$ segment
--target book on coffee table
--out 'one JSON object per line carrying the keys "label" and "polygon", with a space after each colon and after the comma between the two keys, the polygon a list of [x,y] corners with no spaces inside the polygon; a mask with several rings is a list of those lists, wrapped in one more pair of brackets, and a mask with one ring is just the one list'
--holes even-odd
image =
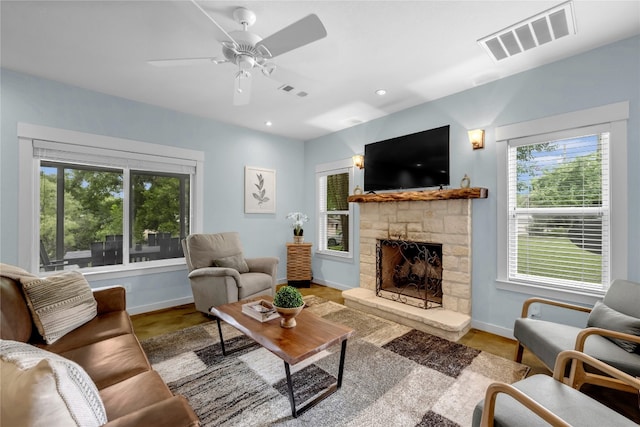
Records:
{"label": "book on coffee table", "polygon": [[261,322],[265,322],[280,317],[272,303],[264,300],[258,300],[242,305],[242,312],[247,315]]}

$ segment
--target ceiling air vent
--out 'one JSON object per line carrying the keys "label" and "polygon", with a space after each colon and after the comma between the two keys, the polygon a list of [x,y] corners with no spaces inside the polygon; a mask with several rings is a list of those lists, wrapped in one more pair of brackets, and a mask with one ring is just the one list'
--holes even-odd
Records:
{"label": "ceiling air vent", "polygon": [[307,92],[303,90],[299,90],[290,85],[286,84],[284,84],[279,87],[278,86],[278,90],[295,95],[302,98],[309,96],[308,92]]}
{"label": "ceiling air vent", "polygon": [[575,27],[572,2],[568,1],[502,30],[478,40],[479,44],[484,48],[494,61],[498,61],[558,39],[565,36],[575,34]]}
{"label": "ceiling air vent", "polygon": [[290,92],[295,88],[287,84],[285,84],[281,86],[277,89],[287,92]]}

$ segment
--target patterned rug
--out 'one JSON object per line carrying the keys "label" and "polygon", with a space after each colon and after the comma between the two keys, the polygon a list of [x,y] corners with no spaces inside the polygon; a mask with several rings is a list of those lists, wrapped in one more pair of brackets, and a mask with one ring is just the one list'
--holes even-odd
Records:
{"label": "patterned rug", "polygon": [[[316,297],[305,297],[309,310],[332,321],[350,326],[356,330],[356,335],[348,340],[342,388],[296,419],[291,417],[283,361],[257,344],[226,357],[222,356],[216,323],[212,322],[146,340],[142,344],[151,362],[174,393],[183,395],[188,399],[204,426],[297,426],[470,426],[474,405],[483,398],[486,387],[493,381],[514,382],[526,376],[528,368],[524,365],[433,336],[429,334]],[[341,347],[337,345],[291,368],[296,402],[303,402],[336,380]],[[250,340],[228,325],[222,323],[225,345],[229,350],[249,344]]]}

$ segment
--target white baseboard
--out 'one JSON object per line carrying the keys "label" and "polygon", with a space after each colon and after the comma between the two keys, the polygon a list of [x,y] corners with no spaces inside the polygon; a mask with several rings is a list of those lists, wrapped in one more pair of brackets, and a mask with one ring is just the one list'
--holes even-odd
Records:
{"label": "white baseboard", "polygon": [[127,311],[129,315],[141,314],[182,305],[192,303],[194,302],[193,296],[189,296],[182,298],[164,301],[156,303],[145,305],[131,307],[127,307]]}
{"label": "white baseboard", "polygon": [[320,279],[315,279],[314,277],[313,282],[314,283],[340,290],[346,290],[354,288],[354,287],[349,286],[339,283],[324,280]]}
{"label": "white baseboard", "polygon": [[513,330],[511,329],[475,320],[471,319],[471,326],[472,328],[487,332],[507,338],[511,339],[515,339],[513,335]]}

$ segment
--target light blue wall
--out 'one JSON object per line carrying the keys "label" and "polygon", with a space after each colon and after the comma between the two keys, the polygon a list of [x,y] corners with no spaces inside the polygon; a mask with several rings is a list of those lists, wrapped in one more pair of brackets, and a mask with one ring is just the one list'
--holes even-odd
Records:
{"label": "light blue wall", "polygon": [[[291,229],[285,217],[287,212],[300,209],[298,196],[304,192],[302,186],[304,146],[302,142],[258,132],[70,86],[3,69],[1,76],[1,152],[0,261],[13,264],[17,263],[18,186],[18,156],[17,123],[20,122],[204,151],[205,155],[203,226],[205,232],[240,231],[246,256],[278,256],[281,260],[278,277],[283,279],[286,275],[286,259],[285,242],[290,241]],[[139,307],[187,297],[192,294],[184,271],[152,275],[137,275],[106,282],[91,282],[92,287],[103,286],[112,283],[126,283],[131,285],[132,291],[128,296],[128,307]],[[276,169],[277,182],[276,197],[277,214],[244,214],[244,165]]]}
{"label": "light blue wall", "polygon": [[[0,75],[1,92],[0,175],[0,261],[16,264],[17,234],[17,123],[21,122],[205,151],[204,232],[239,230],[248,256],[273,255],[281,259],[278,277],[284,280],[286,267],[285,241],[290,240],[290,228],[285,216],[287,212],[301,210],[313,215],[315,211],[315,186],[314,171],[317,164],[344,159],[363,152],[365,144],[398,135],[451,124],[451,182],[454,187],[466,172],[472,178],[472,186],[489,187],[489,199],[473,201],[473,319],[475,325],[501,333],[510,330],[526,295],[496,289],[496,153],[494,129],[498,126],[624,101],[630,101],[628,144],[629,178],[629,279],[640,281],[640,168],[636,167],[640,160],[640,37],[635,37],[549,65],[406,110],[371,122],[304,143],[155,107],[5,70]],[[131,308],[187,297],[191,294],[185,272],[132,276],[115,281],[131,284],[133,291],[127,296]],[[277,213],[273,215],[248,215],[243,213],[243,169],[245,165],[277,169]],[[340,288],[357,287],[359,282],[358,249],[356,244],[353,261],[336,261],[314,256],[313,275],[318,281]],[[487,130],[485,150],[472,151],[466,135],[466,130],[480,127]],[[362,171],[356,171],[356,183],[362,184]],[[305,239],[314,242],[313,233],[306,232]],[[110,283],[96,282],[91,286],[102,286]]]}
{"label": "light blue wall", "polygon": [[[640,170],[637,166],[640,160],[640,37],[635,37],[526,72],[399,112],[352,128],[306,142],[305,151],[305,179],[307,211],[314,212],[313,186],[314,181],[313,171],[315,164],[343,159],[364,151],[365,144],[403,134],[449,124],[451,128],[451,186],[456,187],[466,172],[471,178],[472,186],[488,187],[489,199],[473,201],[473,241],[472,308],[474,326],[508,335],[515,317],[519,316],[522,302],[528,295],[496,289],[497,227],[497,204],[496,200],[497,170],[495,127],[623,101],[630,102],[630,118],[628,124],[628,139],[629,267],[627,272],[620,272],[631,280],[640,281]],[[359,276],[357,249],[355,261],[347,264],[315,257],[314,262],[314,275],[319,281],[357,288]],[[485,150],[472,151],[465,131],[483,127],[486,131]],[[362,185],[362,174],[357,170],[357,180]]]}

